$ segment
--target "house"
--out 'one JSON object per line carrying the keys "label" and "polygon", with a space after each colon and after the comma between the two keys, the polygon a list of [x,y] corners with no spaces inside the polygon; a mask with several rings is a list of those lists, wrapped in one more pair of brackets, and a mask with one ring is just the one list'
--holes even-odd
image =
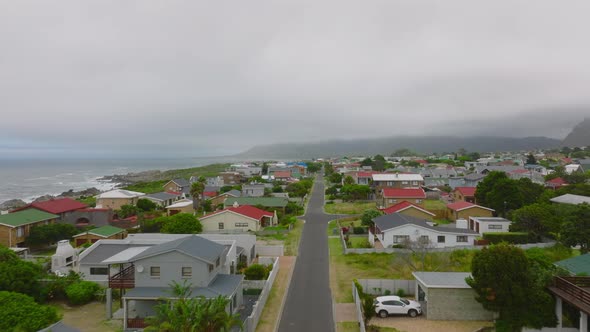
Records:
{"label": "house", "polygon": [[454,201],[456,202],[463,201],[473,203],[475,203],[475,197],[476,187],[456,187],[452,192],[452,196]]}
{"label": "house", "polygon": [[[207,176],[205,186],[221,187],[225,185],[222,178],[219,176],[215,176],[217,177],[208,177]],[[190,179],[190,183],[198,182],[199,178],[200,177],[192,176]]]}
{"label": "house", "polygon": [[[123,328],[145,328],[145,318],[155,314],[154,307],[160,303],[162,299],[173,298],[171,284],[175,282],[188,284],[191,288],[190,297],[196,297],[215,298],[221,295],[229,300],[227,311],[231,314],[235,313],[242,304],[242,289],[243,275],[230,274],[230,270],[236,264],[235,255],[236,246],[220,244],[197,235],[190,235],[173,240],[151,246],[130,247],[105,259],[101,262],[108,265],[108,288],[127,289],[122,296],[123,308]],[[119,272],[113,275],[109,273],[115,266],[119,266]]]}
{"label": "house", "polygon": [[400,202],[405,201],[418,205],[423,206],[423,202],[426,198],[426,192],[421,188],[383,188],[380,193],[382,207],[388,207],[396,204]]}
{"label": "house", "polygon": [[33,202],[13,211],[14,212],[32,208],[53,214],[58,215],[58,221],[62,221],[67,222],[71,224],[75,223],[76,218],[72,218],[73,212],[82,209],[88,208],[87,205],[67,197],[65,198],[53,198],[45,201],[37,202]]}
{"label": "house", "polygon": [[154,193],[145,195],[143,198],[147,199],[151,201],[160,207],[165,207],[169,205],[173,204],[173,202],[181,198],[181,193],[179,192],[157,192],[159,193]]}
{"label": "house", "polygon": [[374,227],[369,230],[369,242],[374,245],[376,241],[380,241],[384,248],[390,247],[396,245],[406,245],[408,241],[432,248],[441,248],[473,245],[475,238],[480,235],[476,232],[468,229],[453,228],[449,227],[433,226],[426,220],[398,213],[383,215],[373,219]]}
{"label": "house", "polygon": [[563,269],[568,271],[572,276],[582,276],[580,275],[590,276],[590,254],[586,254],[580,255],[556,262],[555,265]]}
{"label": "house", "polygon": [[241,191],[234,189],[227,192],[218,195],[210,199],[213,207],[224,204],[225,200],[232,197],[234,198],[241,197]]}
{"label": "house", "polygon": [[281,171],[277,171],[272,174],[274,177],[276,181],[287,182],[291,180],[292,179],[292,175],[290,170],[285,170]]}
{"label": "house", "polygon": [[563,178],[559,177],[552,179],[545,182],[545,187],[551,189],[556,190],[564,186],[568,185],[568,184]]}
{"label": "house", "polygon": [[455,221],[459,219],[467,219],[471,216],[480,217],[492,217],[494,210],[489,208],[477,205],[473,203],[461,201],[453,203],[447,205],[447,216],[451,221]]}
{"label": "house", "polygon": [[403,201],[398,203],[387,208],[381,210],[384,214],[400,213],[406,215],[430,221],[437,215],[415,204],[411,203],[407,201]]}
{"label": "house", "polygon": [[231,207],[202,216],[199,219],[203,227],[204,232],[236,232],[258,231],[265,227],[277,225],[278,223],[276,212],[271,212],[259,209],[253,206],[243,205],[244,206]]}
{"label": "house", "polygon": [[40,225],[45,225],[56,222],[59,217],[60,216],[35,209],[27,209],[21,211],[0,215],[0,244],[9,247],[15,247],[22,246],[29,235],[32,227]]}
{"label": "house", "polygon": [[500,171],[508,174],[516,170],[525,170],[525,168],[521,166],[516,166],[511,162],[509,162],[513,165],[502,165],[482,166],[478,166],[475,168],[475,172],[479,174],[487,175],[489,172],[496,171]]}
{"label": "house", "polygon": [[568,174],[578,173],[582,173],[584,172],[582,166],[578,164],[568,164],[570,165],[565,165],[565,172]]}
{"label": "house", "polygon": [[487,174],[485,174],[471,173],[464,176],[462,186],[471,187],[475,187],[484,179]]}
{"label": "house", "polygon": [[242,181],[242,174],[237,172],[222,172],[218,174],[224,185],[236,185],[241,183]]}
{"label": "house", "polygon": [[178,178],[168,181],[163,187],[165,192],[172,192],[184,194],[186,198],[186,196],[190,196],[190,192],[191,184],[190,182],[183,178]]}
{"label": "house", "polygon": [[195,212],[193,205],[194,203],[192,200],[188,199],[185,199],[177,201],[175,203],[168,206],[166,206],[167,213],[168,217],[179,213],[189,213],[194,214]]}
{"label": "house", "polygon": [[552,198],[551,197],[550,201],[556,203],[577,205],[585,203],[590,204],[590,197],[586,196],[570,194],[567,194]]}
{"label": "house", "polygon": [[468,228],[480,234],[498,232],[509,232],[509,227],[513,221],[503,218],[499,217],[476,217],[470,216],[468,220]]}
{"label": "house", "polygon": [[242,186],[242,190],[241,197],[260,197],[264,196],[265,190],[265,185],[261,183],[253,183],[249,184],[245,184]]}
{"label": "house", "polygon": [[76,246],[81,246],[87,243],[94,243],[99,240],[104,239],[124,239],[127,235],[127,231],[124,229],[108,225],[92,229],[78,234],[73,236]]}
{"label": "house", "polygon": [[476,301],[476,293],[464,280],[472,274],[468,272],[421,272],[417,271],[412,273],[416,281],[416,288],[415,292],[416,300],[422,304],[426,319],[433,320],[468,320],[489,321],[494,319],[494,312],[484,309],[481,303]]}
{"label": "house", "polygon": [[229,207],[246,205],[255,206],[259,206],[265,209],[274,211],[279,210],[284,211],[286,207],[290,200],[286,198],[274,197],[228,197],[224,202],[224,207]]}
{"label": "house", "polygon": [[138,199],[142,198],[146,195],[143,193],[120,189],[116,189],[101,194],[95,197],[97,201],[96,204],[96,208],[108,208],[114,210],[118,210],[124,205],[136,205]]}
{"label": "house", "polygon": [[404,174],[395,173],[391,174],[373,174],[372,177],[373,184],[372,185],[376,192],[380,192],[384,188],[416,188],[424,185],[424,181],[423,177],[419,174]]}
{"label": "house", "polygon": [[[590,283],[590,276],[554,276],[552,282],[547,288],[555,298],[555,311],[557,318],[557,324],[556,328],[551,330],[560,331],[588,331],[588,315],[590,315],[590,292],[587,287]],[[579,313],[579,330],[574,328],[563,328],[563,322],[564,318],[563,315],[564,307],[569,308],[569,311]]]}

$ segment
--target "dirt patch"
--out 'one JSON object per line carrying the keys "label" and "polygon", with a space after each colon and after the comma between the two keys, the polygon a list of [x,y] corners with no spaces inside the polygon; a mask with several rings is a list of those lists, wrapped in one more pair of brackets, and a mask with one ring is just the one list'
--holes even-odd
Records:
{"label": "dirt patch", "polygon": [[63,321],[65,324],[78,329],[81,331],[90,332],[111,332],[120,331],[122,328],[122,321],[118,320],[106,320],[105,305],[104,303],[97,302],[93,302],[88,304],[80,306],[72,307],[64,303],[57,304],[63,314]]}
{"label": "dirt patch", "polygon": [[259,332],[274,332],[275,326],[277,325],[279,317],[283,308],[282,306],[289,286],[296,259],[296,256],[279,256],[280,268],[260,318],[256,331]]}
{"label": "dirt patch", "polygon": [[336,303],[334,306],[335,312],[334,314],[335,318],[335,322],[346,322],[355,321],[357,317],[356,312],[356,308],[354,303]]}
{"label": "dirt patch", "polygon": [[482,321],[450,321],[428,320],[423,316],[415,318],[412,318],[400,316],[384,318],[373,318],[369,323],[377,326],[392,327],[405,332],[441,331],[450,332],[471,332],[485,326],[493,326],[492,322]]}

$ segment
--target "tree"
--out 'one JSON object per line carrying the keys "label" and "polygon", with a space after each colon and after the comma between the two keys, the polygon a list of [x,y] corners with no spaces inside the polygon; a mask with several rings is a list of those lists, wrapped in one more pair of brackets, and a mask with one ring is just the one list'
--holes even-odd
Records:
{"label": "tree", "polygon": [[378,217],[384,214],[380,211],[375,209],[368,209],[363,212],[363,214],[361,218],[362,225],[367,226],[372,226],[373,224],[373,219]]}
{"label": "tree", "polygon": [[342,181],[342,175],[339,173],[333,172],[328,178],[328,180],[332,183],[341,183]]}
{"label": "tree", "polygon": [[526,160],[526,164],[536,164],[537,162],[537,161],[533,154],[531,153],[529,153]]}
{"label": "tree", "polygon": [[340,193],[342,194],[342,198],[347,201],[358,200],[366,200],[371,192],[370,186],[364,185],[360,185],[354,184],[352,185],[346,185],[342,186]]}
{"label": "tree", "polygon": [[245,277],[245,280],[266,280],[272,270],[272,264],[267,266],[266,266],[259,264],[253,264],[251,265],[245,269],[244,273]]}
{"label": "tree", "polygon": [[150,211],[156,210],[157,206],[155,203],[148,199],[142,198],[138,200],[136,205],[138,209],[145,212]]}
{"label": "tree", "polygon": [[497,181],[501,179],[508,179],[506,173],[498,171],[492,171],[480,182],[478,183],[476,192],[475,193],[476,201],[481,205],[488,206],[487,201],[487,195],[493,188]]}
{"label": "tree", "polygon": [[373,160],[370,158],[369,157],[365,158],[365,159],[361,161],[360,165],[364,167],[371,166],[371,168],[373,164]]}
{"label": "tree", "polygon": [[516,181],[517,186],[520,193],[520,197],[522,198],[522,204],[523,206],[532,204],[537,202],[541,197],[544,194],[545,190],[544,186],[540,184],[534,183],[528,178],[522,178]]}
{"label": "tree", "polygon": [[289,193],[289,197],[304,197],[308,192],[306,187],[304,183],[298,182],[295,182],[288,184],[285,189],[285,191]]}
{"label": "tree", "polygon": [[366,327],[370,321],[376,314],[375,309],[374,297],[364,292],[363,287],[358,282],[355,278],[353,281],[359,295],[361,301],[363,317],[364,323]]}
{"label": "tree", "polygon": [[374,161],[372,165],[372,168],[377,171],[382,171],[384,170],[387,163],[385,159],[382,155],[377,155],[373,157]]}
{"label": "tree", "polygon": [[41,225],[32,227],[29,235],[25,241],[27,245],[35,247],[36,246],[51,245],[49,244],[55,243],[61,240],[69,240],[75,235],[79,233],[75,226],[69,224],[55,223],[51,223],[53,224]]}
{"label": "tree", "polygon": [[264,162],[262,166],[261,173],[262,174],[268,174],[268,167],[269,169],[268,163]]}
{"label": "tree", "polygon": [[127,204],[126,205],[122,205],[120,209],[115,211],[118,217],[122,219],[137,215],[139,213],[139,209],[136,206]]}
{"label": "tree", "polygon": [[40,284],[39,280],[44,274],[41,266],[31,262],[21,260],[13,251],[0,245],[0,291],[8,291],[21,293],[32,296],[39,300],[43,297],[41,284]]}
{"label": "tree", "polygon": [[202,225],[198,219],[192,214],[188,213],[181,213],[171,216],[167,216],[161,217],[156,219],[156,222],[161,224],[161,232],[171,234],[193,234],[202,232]]}
{"label": "tree", "polygon": [[[467,277],[466,282],[477,292],[476,300],[482,304],[484,308],[498,313],[498,318],[495,323],[496,331],[516,332],[527,326],[538,328],[545,326],[555,326],[556,318],[552,311],[553,305],[550,298],[547,298],[544,288],[535,283],[535,278],[531,269],[529,261],[523,250],[514,246],[503,244],[487,247],[476,253],[472,261],[472,277]],[[546,317],[538,317],[539,312],[543,312]]]}
{"label": "tree", "polygon": [[355,184],[355,181],[353,177],[349,175],[347,175],[344,179],[344,185],[348,185]]}
{"label": "tree", "polygon": [[563,223],[561,231],[561,240],[563,244],[569,247],[579,245],[581,254],[589,253],[590,247],[590,205],[584,203],[577,206],[572,216],[570,217]]}
{"label": "tree", "polygon": [[162,303],[155,306],[155,316],[150,317],[146,320],[149,326],[144,330],[148,331],[169,332],[175,331],[182,332],[228,332],[234,327],[240,327],[242,330],[242,324],[237,314],[228,314],[225,309],[229,304],[230,300],[220,295],[216,298],[208,299],[202,296],[195,298],[191,297],[191,290],[189,284],[179,284],[173,281],[171,294],[174,299],[162,299]]}
{"label": "tree", "polygon": [[535,235],[537,238],[546,235],[552,231],[556,231],[552,228],[554,216],[550,205],[546,204],[537,203],[535,204],[528,205],[512,212],[512,217],[513,223],[510,227],[510,231],[521,231],[528,232]]}
{"label": "tree", "polygon": [[308,162],[307,165],[307,171],[310,173],[315,173],[321,170],[322,166],[322,164],[321,163],[313,162]]}
{"label": "tree", "polygon": [[493,185],[492,190],[489,191],[486,196],[486,206],[491,208],[504,217],[506,216],[507,211],[517,209],[523,206],[523,199],[516,181],[506,178],[501,178]]}
{"label": "tree", "polygon": [[191,184],[190,193],[192,197],[193,201],[193,206],[194,210],[198,210],[202,197],[205,187],[205,186],[204,182],[198,181]]}
{"label": "tree", "polygon": [[2,304],[0,312],[0,331],[7,331],[22,332],[20,331],[32,332],[41,330],[60,320],[60,316],[55,307],[51,306],[37,304],[32,297],[22,294],[14,292],[0,291],[0,303]]}

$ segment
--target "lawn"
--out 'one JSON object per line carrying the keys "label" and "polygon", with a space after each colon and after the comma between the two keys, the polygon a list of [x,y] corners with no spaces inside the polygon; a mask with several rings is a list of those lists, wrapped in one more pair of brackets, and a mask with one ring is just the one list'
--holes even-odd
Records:
{"label": "lawn", "polygon": [[446,205],[443,201],[439,200],[424,200],[424,208],[427,210],[444,210],[446,209]]}
{"label": "lawn", "polygon": [[160,181],[145,182],[141,182],[133,184],[123,188],[123,189],[127,190],[140,192],[148,194],[159,192],[163,192],[163,186],[170,180],[158,180]]}
{"label": "lawn", "polygon": [[287,256],[297,256],[300,239],[302,234],[304,222],[298,219],[293,228],[286,236],[284,240],[284,254]]}
{"label": "lawn", "polygon": [[78,201],[89,206],[90,207],[95,207],[96,205],[96,199],[94,196],[91,196],[82,198],[75,199]]}
{"label": "lawn", "polygon": [[354,236],[350,236],[349,239],[351,243],[351,248],[367,248],[369,247],[365,245],[368,244],[368,235],[366,235],[361,237]]}
{"label": "lawn", "polygon": [[356,217],[345,217],[347,218],[342,218],[333,220],[329,222],[327,230],[327,235],[329,236],[333,236],[338,235],[338,233],[334,234],[332,230],[337,228],[337,221],[339,221],[342,227],[348,227],[351,225],[351,221],[354,226],[361,226],[361,220]]}
{"label": "lawn", "polygon": [[362,214],[365,210],[370,209],[375,209],[376,207],[375,202],[341,202],[343,203],[326,204],[324,208],[325,212],[331,214]]}
{"label": "lawn", "polygon": [[[336,331],[339,332],[356,332],[360,331],[358,324],[358,322],[338,322],[336,327]],[[382,332],[400,332],[400,331],[394,328],[386,327],[379,327],[379,331]]]}

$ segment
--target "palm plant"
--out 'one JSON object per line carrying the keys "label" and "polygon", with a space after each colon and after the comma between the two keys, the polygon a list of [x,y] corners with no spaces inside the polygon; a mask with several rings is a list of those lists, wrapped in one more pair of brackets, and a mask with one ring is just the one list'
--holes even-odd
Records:
{"label": "palm plant", "polygon": [[194,210],[198,210],[200,203],[205,187],[204,181],[203,183],[200,178],[198,182],[196,182],[192,183],[190,191],[193,201],[193,206]]}

